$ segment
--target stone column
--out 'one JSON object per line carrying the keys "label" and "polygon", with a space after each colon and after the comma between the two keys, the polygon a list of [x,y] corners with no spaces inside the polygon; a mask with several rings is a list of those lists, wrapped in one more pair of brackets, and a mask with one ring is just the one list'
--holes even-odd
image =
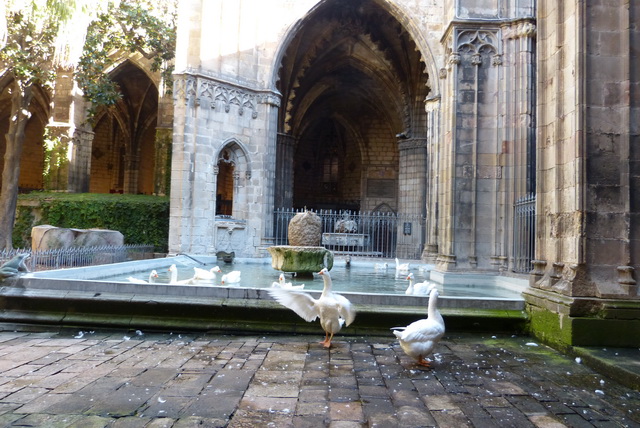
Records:
{"label": "stone column", "polygon": [[504,79],[502,79],[502,93],[504,93],[504,129],[502,141],[502,161],[506,184],[503,216],[505,229],[509,238],[505,242],[505,247],[510,254],[508,262],[510,269],[516,268],[515,254],[511,250],[518,236],[524,237],[528,232],[514,229],[514,204],[519,200],[535,193],[535,163],[536,159],[535,118],[535,67],[535,47],[536,27],[533,19],[522,19],[505,24],[501,27],[504,51],[500,61],[504,63]]}
{"label": "stone column", "polygon": [[630,96],[630,88],[639,87],[640,77],[633,71],[639,55],[631,47],[631,42],[639,38],[633,19],[640,11],[640,5],[619,0],[596,4],[584,1],[570,3],[541,0],[538,13],[546,19],[538,21],[538,122],[536,252],[536,270],[531,278],[532,287],[524,293],[533,335],[558,345],[640,346],[640,336],[632,333],[640,330],[640,299],[636,282],[637,271],[640,267],[640,208],[633,202],[637,189],[640,155],[633,142],[638,141],[640,132],[630,117],[639,107],[637,97]]}
{"label": "stone column", "polygon": [[[427,141],[426,194],[425,245],[422,255],[422,259],[427,262],[432,264],[436,262],[438,251],[438,223],[437,219],[438,209],[438,181],[439,159],[440,155],[439,151],[440,143],[440,97],[425,99],[425,109],[427,113]],[[442,78],[446,77],[446,71],[440,74]]]}
{"label": "stone column", "polygon": [[459,28],[452,27],[446,39],[452,48],[449,58],[449,68],[445,85],[447,102],[443,109],[446,121],[443,125],[448,132],[445,136],[440,166],[442,190],[440,242],[437,266],[439,270],[468,269],[496,270],[495,254],[504,233],[503,225],[497,221],[501,207],[500,195],[503,190],[500,157],[502,149],[500,138],[501,126],[499,80],[499,69],[495,60],[500,51],[498,29],[489,26],[473,28],[466,25]]}
{"label": "stone column", "polygon": [[427,138],[400,139],[398,143],[399,155],[399,171],[398,184],[399,188],[398,203],[398,212],[405,217],[398,226],[397,255],[401,258],[420,258],[423,249],[424,239],[424,218],[426,203],[425,198],[426,192]]}
{"label": "stone column", "polygon": [[139,156],[131,154],[126,154],[124,158],[124,183],[123,187],[124,193],[129,194],[136,194],[138,189],[139,163]]}
{"label": "stone column", "polygon": [[89,192],[91,165],[91,155],[93,138],[95,134],[92,132],[76,128],[74,131],[73,144],[71,159],[69,166],[68,179],[68,190],[71,192],[84,193]]}

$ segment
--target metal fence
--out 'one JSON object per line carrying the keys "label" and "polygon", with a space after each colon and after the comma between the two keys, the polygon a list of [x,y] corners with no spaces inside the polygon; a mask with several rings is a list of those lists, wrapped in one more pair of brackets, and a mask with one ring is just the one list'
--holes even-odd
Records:
{"label": "metal fence", "polygon": [[535,246],[535,210],[536,196],[532,194],[521,198],[516,201],[514,205],[514,246],[513,252],[514,256],[513,271],[520,273],[529,273],[532,269],[531,262],[534,256]]}
{"label": "metal fence", "polygon": [[[398,231],[400,226],[409,223],[423,224],[424,218],[417,216],[400,215],[390,212],[374,212],[320,210],[312,211],[322,219],[322,245],[337,254],[347,254],[355,256],[390,258],[396,257],[398,245]],[[303,209],[277,209],[274,213],[274,237],[275,245],[288,245],[288,226],[290,221],[297,213],[306,211]],[[404,248],[412,248],[416,251],[404,251],[402,258],[419,258],[422,250],[422,243],[420,238],[415,238],[419,242],[401,243]]]}
{"label": "metal fence", "polygon": [[24,262],[30,271],[38,271],[55,269],[87,266],[105,264],[151,258],[154,249],[153,245],[125,245],[123,246],[111,246],[77,247],[36,251],[32,251],[28,249],[18,249],[4,250],[0,251],[0,265],[19,254],[24,253],[29,253],[30,257]]}

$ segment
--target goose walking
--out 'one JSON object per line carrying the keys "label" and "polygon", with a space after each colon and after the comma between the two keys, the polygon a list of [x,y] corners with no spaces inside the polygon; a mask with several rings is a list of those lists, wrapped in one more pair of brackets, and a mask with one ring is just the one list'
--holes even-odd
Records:
{"label": "goose walking", "polygon": [[355,310],[348,299],[341,295],[332,292],[332,280],[328,270],[325,268],[318,273],[323,276],[324,286],[321,296],[317,299],[314,298],[306,292],[280,288],[272,288],[268,291],[272,298],[284,306],[292,310],[307,322],[311,322],[320,317],[321,326],[325,332],[325,337],[324,341],[320,342],[325,348],[330,348],[333,335],[340,331],[343,325],[349,326],[354,321],[356,314]]}
{"label": "goose walking", "polygon": [[445,334],[445,326],[443,318],[437,308],[437,302],[439,294],[437,289],[434,284],[430,289],[428,308],[428,315],[426,319],[422,319],[414,322],[405,327],[396,327],[392,328],[394,334],[399,341],[401,347],[406,354],[412,358],[416,359],[418,364],[426,367],[430,367],[430,363],[425,358],[432,353],[435,347]]}

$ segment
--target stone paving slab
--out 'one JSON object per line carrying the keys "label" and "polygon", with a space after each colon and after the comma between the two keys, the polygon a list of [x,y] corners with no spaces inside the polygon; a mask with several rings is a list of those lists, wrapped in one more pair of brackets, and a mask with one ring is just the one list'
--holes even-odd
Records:
{"label": "stone paving slab", "polygon": [[399,427],[640,427],[640,393],[590,369],[578,359],[561,354],[526,337],[448,333],[436,349],[430,370],[418,366],[404,354],[393,337],[355,337],[340,335],[328,351],[318,343],[321,335],[272,335],[246,336],[211,333],[165,333],[117,330],[80,331],[67,329],[0,324],[0,426],[69,427],[261,427]]}

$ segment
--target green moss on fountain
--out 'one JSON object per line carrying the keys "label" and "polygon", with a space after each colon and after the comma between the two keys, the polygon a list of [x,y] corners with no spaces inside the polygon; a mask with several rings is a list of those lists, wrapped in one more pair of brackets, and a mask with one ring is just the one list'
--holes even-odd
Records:
{"label": "green moss on fountain", "polygon": [[272,268],[285,272],[293,272],[305,274],[318,272],[325,267],[330,270],[333,266],[333,253],[324,247],[300,246],[275,246],[267,248],[272,257]]}

